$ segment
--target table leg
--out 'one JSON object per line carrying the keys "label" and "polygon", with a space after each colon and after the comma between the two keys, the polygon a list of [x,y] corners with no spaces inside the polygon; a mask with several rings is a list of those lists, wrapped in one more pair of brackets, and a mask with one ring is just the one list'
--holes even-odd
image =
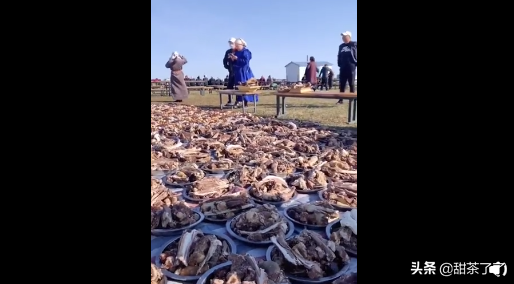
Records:
{"label": "table leg", "polygon": [[256,95],[254,93],[253,97],[254,101],[254,111],[252,112],[256,113],[257,103],[256,99]]}
{"label": "table leg", "polygon": [[[352,111],[353,99],[349,99],[348,109],[347,118],[347,123],[350,123],[352,119],[353,113],[352,115]],[[344,99],[343,100],[344,102]]]}
{"label": "table leg", "polygon": [[286,114],[286,108],[285,101],[285,97],[282,97],[281,108],[281,114],[284,115]]}
{"label": "table leg", "polygon": [[220,109],[223,109],[222,98],[222,94],[220,93],[219,95]]}
{"label": "table leg", "polygon": [[357,123],[357,99],[354,100],[353,112],[352,117],[352,122],[350,123],[354,124]]}
{"label": "table leg", "polygon": [[277,94],[276,96],[276,117],[278,118],[280,115],[280,98]]}
{"label": "table leg", "polygon": [[245,96],[242,96],[242,107],[243,113],[246,113],[245,98]]}

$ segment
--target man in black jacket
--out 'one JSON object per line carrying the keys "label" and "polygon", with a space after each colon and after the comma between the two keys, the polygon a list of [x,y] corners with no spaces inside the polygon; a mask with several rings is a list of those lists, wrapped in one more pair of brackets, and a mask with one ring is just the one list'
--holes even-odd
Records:
{"label": "man in black jacket", "polygon": [[[229,59],[229,55],[233,53],[234,53],[235,38],[230,38],[228,42],[230,46],[230,50],[229,48],[225,53],[225,55],[223,61],[224,68],[228,70],[229,74],[228,76],[228,80],[227,89],[234,89],[234,83],[235,85],[234,79],[234,75],[232,69],[232,67],[233,61]],[[232,106],[232,96],[228,94],[228,101],[226,105],[227,106]]]}
{"label": "man in black jacket", "polygon": [[[351,94],[355,92],[355,79],[357,63],[357,42],[351,41],[351,32],[347,31],[341,34],[343,42],[339,47],[338,54],[338,65],[340,69],[340,92],[344,92],[346,87],[346,83],[348,82]],[[344,102],[340,99],[337,103],[341,104]]]}

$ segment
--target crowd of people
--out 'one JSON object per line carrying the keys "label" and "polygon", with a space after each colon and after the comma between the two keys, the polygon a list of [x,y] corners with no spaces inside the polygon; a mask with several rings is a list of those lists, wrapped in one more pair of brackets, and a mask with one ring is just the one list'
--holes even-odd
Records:
{"label": "crowd of people", "polygon": [[[223,64],[228,73],[227,77],[223,81],[223,85],[227,85],[227,89],[235,89],[237,84],[245,83],[250,79],[255,77],[250,67],[250,62],[252,58],[252,53],[247,47],[247,43],[241,38],[230,38],[228,42],[230,48],[224,53]],[[180,102],[188,96],[186,81],[196,84],[221,85],[221,79],[217,79],[198,76],[195,80],[184,75],[182,70],[187,61],[185,57],[177,52],[174,52],[164,67],[171,69],[170,83],[171,95],[174,97],[176,102]],[[352,32],[346,31],[341,34],[343,43],[339,47],[338,52],[339,82],[340,92],[344,92],[348,83],[351,93],[355,93],[355,79],[357,63],[357,42],[351,41]],[[314,91],[318,89],[324,89],[329,90],[332,86],[334,74],[332,68],[326,64],[320,69],[318,68],[314,57],[310,57],[302,81],[311,83]],[[236,100],[235,105],[233,104],[231,95],[229,95],[226,106],[235,106],[253,101],[253,96],[236,96]],[[266,79],[262,75],[258,83],[263,85],[268,84],[272,84],[274,80],[270,76]],[[342,99],[337,102],[342,104]],[[258,95],[256,99],[258,102]]]}

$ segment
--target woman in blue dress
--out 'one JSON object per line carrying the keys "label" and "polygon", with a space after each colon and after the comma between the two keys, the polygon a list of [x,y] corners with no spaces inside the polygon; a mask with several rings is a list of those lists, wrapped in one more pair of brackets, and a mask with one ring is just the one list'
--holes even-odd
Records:
{"label": "woman in blue dress", "polygon": [[[252,53],[246,47],[246,42],[240,38],[235,41],[235,52],[229,55],[229,57],[233,62],[234,81],[237,86],[242,83],[246,83],[249,79],[254,78],[254,76],[249,64],[249,63],[252,58]],[[246,106],[248,101],[253,102],[253,96],[237,96],[235,101],[239,102],[243,101]]]}

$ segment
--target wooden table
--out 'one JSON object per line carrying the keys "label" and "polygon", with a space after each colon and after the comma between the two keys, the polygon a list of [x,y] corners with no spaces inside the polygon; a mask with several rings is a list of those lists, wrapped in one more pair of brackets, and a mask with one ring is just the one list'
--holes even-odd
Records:
{"label": "wooden table", "polygon": [[200,95],[203,96],[205,95],[205,90],[208,90],[210,94],[211,92],[212,94],[212,90],[215,88],[211,87],[199,86],[196,86],[192,87],[187,87],[188,91],[188,93],[192,90],[200,90]]}
{"label": "wooden table", "polygon": [[[220,109],[223,109],[222,95],[226,94],[230,96],[234,95],[249,96],[247,95],[253,96],[253,99],[254,103],[253,112],[256,113],[256,109],[257,105],[256,96],[259,95],[259,92],[257,91],[250,93],[240,91],[236,90],[218,90],[220,103]],[[242,106],[243,112],[244,113],[246,113],[246,108],[244,102],[243,103],[243,108]]]}
{"label": "wooden table", "polygon": [[151,88],[151,95],[161,94],[159,95],[164,96],[165,96],[167,92],[168,91],[164,88]]}
{"label": "wooden table", "polygon": [[306,98],[329,99],[340,99],[349,101],[348,112],[348,118],[347,123],[352,124],[357,123],[357,93],[342,93],[337,91],[330,91],[322,92],[316,91],[318,92],[300,93],[281,93],[277,92],[273,94],[276,95],[276,117],[278,118],[286,113],[285,97],[298,98]]}

